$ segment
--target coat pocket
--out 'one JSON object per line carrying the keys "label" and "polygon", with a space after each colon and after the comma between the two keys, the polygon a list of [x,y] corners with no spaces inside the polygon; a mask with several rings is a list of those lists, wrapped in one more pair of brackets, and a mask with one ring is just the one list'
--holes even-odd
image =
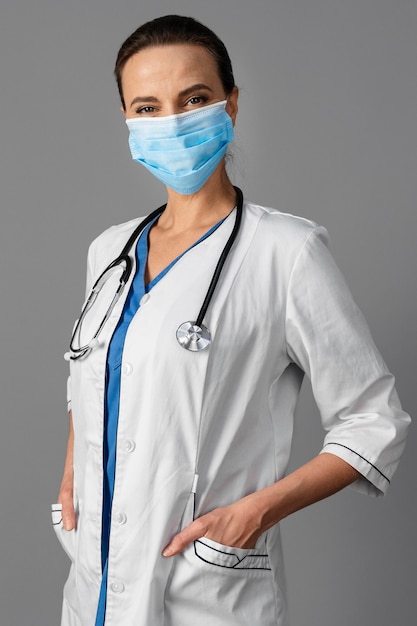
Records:
{"label": "coat pocket", "polygon": [[74,561],[75,555],[75,529],[70,531],[66,531],[63,526],[62,513],[62,504],[57,503],[51,505],[51,511],[52,521],[53,527],[60,543],[63,548],[71,560]]}
{"label": "coat pocket", "polygon": [[234,569],[269,570],[271,569],[268,555],[263,550],[253,549],[245,549],[227,546],[204,537],[194,542],[194,549],[196,556],[207,563],[225,568]]}

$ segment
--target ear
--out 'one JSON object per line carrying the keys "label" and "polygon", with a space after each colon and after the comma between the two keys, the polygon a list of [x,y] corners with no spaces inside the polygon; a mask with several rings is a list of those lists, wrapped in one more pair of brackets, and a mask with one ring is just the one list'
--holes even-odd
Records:
{"label": "ear", "polygon": [[227,98],[227,103],[225,109],[231,118],[234,126],[235,124],[236,118],[238,111],[238,101],[239,91],[237,86],[235,86],[232,91]]}
{"label": "ear", "polygon": [[120,109],[122,113],[126,120],[127,117],[127,114],[125,109],[122,104],[120,107]]}

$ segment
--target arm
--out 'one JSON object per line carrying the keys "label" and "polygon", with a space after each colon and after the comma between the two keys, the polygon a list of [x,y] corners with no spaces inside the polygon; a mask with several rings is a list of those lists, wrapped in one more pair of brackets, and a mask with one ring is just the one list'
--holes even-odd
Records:
{"label": "arm", "polygon": [[167,556],[174,555],[195,539],[204,536],[226,545],[250,549],[262,533],[288,515],[336,492],[352,483],[358,490],[375,495],[385,493],[404,447],[409,418],[401,409],[394,387],[394,381],[372,341],[369,331],[325,245],[326,236],[319,228],[306,242],[299,254],[290,279],[286,317],[287,346],[290,357],[310,378],[324,427],[327,433],[322,454],[283,479],[226,507],[219,508],[196,520],[175,537],[163,552]]}
{"label": "arm", "polygon": [[[62,504],[62,516],[64,529],[68,531],[73,530],[76,526],[76,518],[74,508],[73,499],[74,489],[73,485],[74,479],[73,453],[74,449],[74,433],[71,406],[71,377],[69,376],[67,382],[67,402],[69,417],[69,430],[64,470],[59,492],[57,503]],[[87,259],[87,270],[85,296],[87,298],[93,285],[94,277],[93,263],[95,239],[89,247]]]}
{"label": "arm", "polygon": [[191,542],[203,536],[223,544],[243,548],[253,548],[261,534],[290,514],[333,494],[355,481],[361,475],[352,466],[333,454],[322,453],[286,477],[270,486],[249,495],[231,505],[217,509],[199,518],[175,536],[163,552],[163,556],[172,556],[183,550]]}
{"label": "arm", "polygon": [[64,528],[69,531],[75,528],[75,515],[73,503],[73,480],[74,476],[73,467],[73,457],[74,435],[72,417],[72,412],[69,410],[69,432],[64,470],[57,502],[62,504],[62,515]]}

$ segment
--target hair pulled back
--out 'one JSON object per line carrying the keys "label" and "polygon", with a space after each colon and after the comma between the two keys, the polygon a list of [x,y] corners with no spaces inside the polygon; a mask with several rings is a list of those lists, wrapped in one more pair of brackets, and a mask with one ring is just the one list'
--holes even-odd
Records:
{"label": "hair pulled back", "polygon": [[124,67],[129,59],[143,49],[154,46],[160,46],[176,44],[191,44],[198,45],[206,49],[212,56],[216,62],[220,79],[226,94],[230,94],[235,86],[233,72],[230,57],[224,44],[213,31],[193,18],[176,15],[168,15],[157,18],[142,25],[128,37],[119,50],[114,71],[121,100],[124,110],[125,106],[122,85],[122,75]]}

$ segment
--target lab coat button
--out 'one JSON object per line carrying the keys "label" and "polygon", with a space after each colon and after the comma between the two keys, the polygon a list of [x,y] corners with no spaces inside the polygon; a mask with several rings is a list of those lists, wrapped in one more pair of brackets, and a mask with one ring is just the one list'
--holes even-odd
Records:
{"label": "lab coat button", "polygon": [[124,584],[121,581],[115,580],[111,585],[110,587],[113,592],[118,594],[123,592],[125,587],[124,588]]}
{"label": "lab coat button", "polygon": [[132,371],[133,373],[133,368],[132,364],[128,363],[124,363],[123,366],[123,374],[127,376],[131,375]]}
{"label": "lab coat button", "polygon": [[116,512],[114,515],[114,520],[116,523],[121,525],[126,523],[127,519],[127,517],[125,513],[120,512]]}
{"label": "lab coat button", "polygon": [[145,293],[142,297],[140,301],[140,306],[141,306],[146,303],[149,299],[150,298],[150,294],[149,293]]}
{"label": "lab coat button", "polygon": [[125,440],[122,444],[122,451],[130,453],[131,451],[132,453],[135,448],[135,442],[131,440]]}

